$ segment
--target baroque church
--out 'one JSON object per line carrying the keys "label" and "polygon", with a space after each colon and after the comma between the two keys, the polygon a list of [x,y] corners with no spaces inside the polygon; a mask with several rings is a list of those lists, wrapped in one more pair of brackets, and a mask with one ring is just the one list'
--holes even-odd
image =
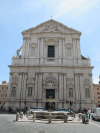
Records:
{"label": "baroque church", "polygon": [[93,66],[91,66],[90,59],[89,57],[87,58],[81,55],[80,40],[81,32],[80,32],[52,19],[42,23],[41,24],[26,30],[22,32],[23,38],[23,45],[17,50],[16,55],[13,56],[11,65],[9,65],[10,71],[10,76],[6,102],[5,105],[6,108],[11,107],[22,107],[20,108],[29,107],[43,107],[44,109],[48,109],[48,98],[52,95],[53,103],[53,110],[57,110],[60,108],[70,108],[70,101],[73,101],[72,109],[77,109],[87,108],[91,109],[95,108],[94,94],[93,91],[92,72]]}

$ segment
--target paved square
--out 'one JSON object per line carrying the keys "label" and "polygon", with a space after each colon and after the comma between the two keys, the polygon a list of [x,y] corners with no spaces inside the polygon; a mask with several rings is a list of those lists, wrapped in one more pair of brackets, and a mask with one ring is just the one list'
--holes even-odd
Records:
{"label": "paved square", "polygon": [[70,123],[50,124],[42,123],[26,122],[13,122],[13,121],[16,117],[14,113],[14,115],[10,114],[0,114],[0,133],[99,133],[100,131],[100,122],[91,121],[91,119],[89,123],[90,124],[74,123]]}

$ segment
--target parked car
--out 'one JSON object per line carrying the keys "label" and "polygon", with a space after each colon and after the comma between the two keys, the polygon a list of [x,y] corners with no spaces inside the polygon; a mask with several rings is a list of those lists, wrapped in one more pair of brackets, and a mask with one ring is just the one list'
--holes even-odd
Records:
{"label": "parked car", "polygon": [[91,113],[91,116],[93,120],[100,120],[100,108],[96,108],[94,112],[95,113]]}
{"label": "parked car", "polygon": [[73,111],[71,110],[67,110],[68,112],[73,113]]}
{"label": "parked car", "polygon": [[37,107],[33,109],[35,110],[33,111],[43,111],[43,107]]}
{"label": "parked car", "polygon": [[59,108],[59,111],[66,111],[66,108]]}

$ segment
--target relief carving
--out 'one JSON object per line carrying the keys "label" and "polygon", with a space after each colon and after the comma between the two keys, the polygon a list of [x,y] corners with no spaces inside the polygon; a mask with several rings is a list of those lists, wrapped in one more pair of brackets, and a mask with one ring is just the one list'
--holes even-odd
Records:
{"label": "relief carving", "polygon": [[90,80],[86,78],[85,78],[83,82],[85,83],[83,84],[89,84],[90,82]]}
{"label": "relief carving", "polygon": [[74,78],[67,78],[67,82],[74,82]]}
{"label": "relief carving", "polygon": [[59,32],[60,31],[60,27],[53,24],[49,24],[51,25],[45,26],[43,27],[43,31],[48,32],[57,32],[58,31]]}
{"label": "relief carving", "polygon": [[29,85],[34,84],[34,82],[35,78],[33,77],[27,77],[27,84],[31,84]]}
{"label": "relief carving", "polygon": [[18,77],[12,77],[12,82],[18,82]]}
{"label": "relief carving", "polygon": [[50,75],[45,77],[47,78],[45,78],[43,84],[44,88],[57,88],[59,84],[55,77],[52,76],[52,74],[48,74]]}

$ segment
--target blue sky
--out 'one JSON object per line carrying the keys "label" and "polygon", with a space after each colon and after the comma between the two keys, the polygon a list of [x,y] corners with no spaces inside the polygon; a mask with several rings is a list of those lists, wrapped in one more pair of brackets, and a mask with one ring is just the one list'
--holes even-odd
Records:
{"label": "blue sky", "polygon": [[86,57],[87,57],[88,55],[91,60],[91,66],[95,66],[92,72],[93,74],[93,82],[98,84],[100,72],[100,0],[0,0],[0,85],[4,79],[8,82],[9,82],[9,74],[10,70],[8,66],[9,65],[10,65],[12,60],[12,56],[16,53],[16,51],[22,44],[22,36],[21,32],[29,28],[34,27],[43,22],[49,20],[51,15],[52,15],[54,20],[58,21],[69,27],[73,28],[81,32],[82,32],[80,43],[81,45],[81,54]]}

